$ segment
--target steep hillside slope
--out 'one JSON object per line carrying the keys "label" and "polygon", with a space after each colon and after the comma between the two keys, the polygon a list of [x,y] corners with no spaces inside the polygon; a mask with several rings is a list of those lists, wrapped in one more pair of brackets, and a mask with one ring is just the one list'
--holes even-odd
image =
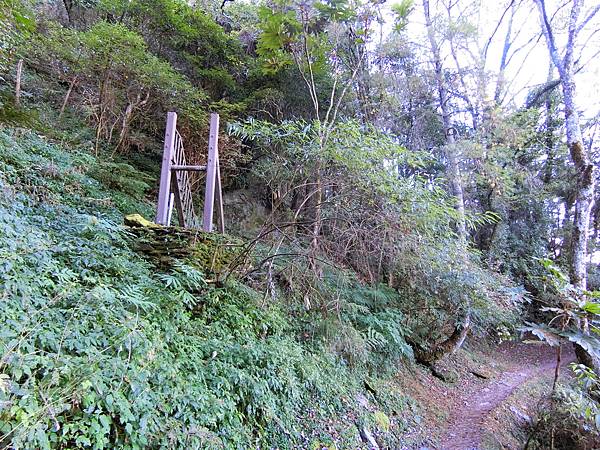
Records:
{"label": "steep hillside slope", "polygon": [[[148,177],[125,163],[104,163],[81,149],[68,150],[29,131],[3,128],[0,132],[0,282],[2,296],[0,345],[2,349],[0,389],[2,444],[22,448],[139,448],[154,447],[181,448],[316,447],[333,443],[342,448],[357,448],[362,445],[360,430],[382,431],[383,441],[393,442],[407,425],[401,415],[413,408],[406,398],[387,389],[378,399],[363,386],[364,372],[346,367],[317,342],[301,340],[300,327],[275,306],[265,307],[255,291],[232,280],[222,287],[211,286],[207,270],[193,260],[175,262],[169,267],[161,268],[135,251],[137,237],[121,225],[123,213],[137,212],[151,214],[152,205],[145,199]],[[371,386],[378,386],[379,380],[370,379]]]}

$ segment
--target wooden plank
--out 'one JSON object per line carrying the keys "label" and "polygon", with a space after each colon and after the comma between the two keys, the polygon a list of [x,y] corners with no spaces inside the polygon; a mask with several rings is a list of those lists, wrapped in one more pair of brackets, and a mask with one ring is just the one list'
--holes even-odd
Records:
{"label": "wooden plank", "polygon": [[216,200],[215,198],[217,214],[219,231],[221,234],[225,234],[224,214],[223,209],[223,205],[222,190],[220,170],[218,149],[217,148],[216,157],[216,181],[215,192]]}
{"label": "wooden plank", "polygon": [[207,168],[207,166],[199,165],[172,165],[171,168],[172,171],[205,171]]}
{"label": "wooden plank", "polygon": [[176,130],[177,114],[174,112],[168,112],[165,133],[161,171],[161,175],[158,199],[157,212],[155,221],[157,224],[166,225],[167,223],[170,193],[171,179],[171,165],[174,148],[175,134]]}
{"label": "wooden plank", "polygon": [[212,113],[210,123],[209,146],[207,165],[206,185],[204,206],[203,223],[203,231],[208,232],[212,232],[213,226],[213,211],[214,205],[215,187],[217,175],[218,143],[219,121],[219,115],[215,113]]}
{"label": "wooden plank", "polygon": [[171,192],[169,200],[169,204],[168,211],[166,226],[170,226],[174,204],[174,194],[175,193]]}
{"label": "wooden plank", "polygon": [[181,184],[176,176],[172,178],[172,186],[174,197],[174,202],[176,207],[178,218],[179,226],[185,229],[186,225],[186,219],[185,214],[184,201],[182,198],[181,188]]}

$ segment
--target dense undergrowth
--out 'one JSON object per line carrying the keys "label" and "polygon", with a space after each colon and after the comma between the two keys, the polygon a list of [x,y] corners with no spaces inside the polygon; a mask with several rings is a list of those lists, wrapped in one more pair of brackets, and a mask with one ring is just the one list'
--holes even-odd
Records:
{"label": "dense undergrowth", "polygon": [[[123,214],[135,211],[150,214],[150,205],[144,199],[146,176],[126,164],[108,166],[79,148],[69,152],[30,131],[3,129],[0,133],[0,282],[2,289],[2,306],[0,412],[2,444],[22,448],[147,448],[229,448],[268,445],[289,448],[332,443],[359,446],[357,423],[373,423],[394,438],[406,425],[401,417],[403,409],[414,407],[406,397],[388,390],[377,397],[365,391],[374,405],[372,410],[357,405],[355,396],[364,390],[364,371],[357,362],[353,368],[330,352],[322,339],[307,339],[317,334],[307,330],[301,317],[296,323],[276,305],[264,306],[258,293],[234,280],[221,287],[210,286],[200,268],[185,260],[162,272],[133,250],[135,237],[120,225]],[[392,352],[394,339],[403,353],[410,352],[398,330],[378,330],[362,322],[380,323],[386,313],[369,314],[368,307],[357,304],[353,317],[359,330],[362,324],[371,347],[362,355],[352,351],[351,358],[368,358],[368,350],[376,352],[378,345]],[[365,301],[370,296],[393,295],[355,284],[356,291]],[[370,386],[383,382],[371,377]],[[389,423],[388,415],[399,415]]]}
{"label": "dense undergrowth", "polygon": [[542,449],[553,448],[559,450],[584,449],[597,448],[600,444],[600,417],[598,407],[598,383],[596,377],[589,373],[588,378],[592,382],[583,386],[581,374],[586,368],[580,365],[574,365],[573,369],[579,379],[575,382],[566,383],[560,387],[552,396],[540,402],[535,421],[530,428],[526,449]]}
{"label": "dense undergrowth", "polygon": [[[516,304],[503,279],[495,278],[474,262],[466,272],[448,248],[452,235],[433,245],[442,236],[433,225],[429,250],[413,253],[411,235],[398,241],[397,256],[391,257],[400,279],[392,283],[365,282],[359,270],[342,262],[324,261],[320,276],[307,269],[305,259],[292,256],[274,258],[271,270],[279,274],[273,295],[265,295],[266,267],[259,262],[272,251],[268,239],[249,252],[246,266],[257,266],[240,278],[234,271],[218,288],[208,267],[199,260],[184,259],[166,267],[139,250],[139,237],[121,225],[124,214],[137,213],[152,218],[157,155],[134,154],[114,157],[93,147],[93,133],[75,113],[58,124],[55,112],[43,102],[30,109],[13,109],[7,101],[1,119],[9,125],[0,131],[0,233],[2,308],[0,320],[7,324],[0,335],[1,357],[0,421],[2,444],[23,448],[245,448],[253,447],[306,448],[358,448],[365,445],[359,430],[371,430],[381,444],[393,448],[407,442],[406,432],[420,421],[419,406],[393,382],[394,373],[415,362],[410,340],[426,344],[442,338],[452,324],[454,311],[441,306],[450,300],[457,308],[468,299],[473,299],[473,332],[483,334],[516,323]],[[306,243],[301,239],[281,246],[282,253],[301,254]],[[352,176],[364,162],[338,166]],[[407,212],[402,220],[413,221],[413,215],[424,220],[422,212]],[[409,192],[426,192],[407,185]]]}
{"label": "dense undergrowth", "polygon": [[[511,43],[512,21],[531,20],[520,2],[509,2],[489,39],[477,23],[489,12],[481,5],[458,13],[460,5],[422,4],[426,23],[420,34],[406,28],[417,2],[403,0],[385,14],[378,2],[321,1],[189,2],[182,0],[106,0],[43,2],[0,0],[0,255],[0,448],[343,448],[407,446],[428,430],[404,433],[419,421],[420,407],[398,387],[398,372],[410,379],[417,360],[436,373],[439,360],[458,351],[468,337],[512,336],[523,319],[532,323],[526,328],[551,345],[567,340],[577,342],[589,367],[600,366],[597,339],[600,309],[596,300],[597,268],[586,285],[585,258],[597,251],[600,210],[581,189],[593,176],[576,177],[580,164],[594,172],[592,121],[580,130],[567,97],[575,86],[563,79],[533,87],[522,107],[502,66],[499,72],[479,70],[490,65],[454,52],[477,55],[497,38]],[[189,230],[123,227],[123,216],[133,213],[152,218],[166,111],[176,111],[188,163],[204,165],[209,112],[220,113],[219,160],[227,198],[238,193],[239,209],[226,204],[228,237],[201,236]],[[589,444],[578,435],[600,429],[596,374],[586,382],[560,388],[539,422],[539,435],[530,441],[543,447],[559,431],[567,444]],[[564,127],[570,135],[586,134],[591,155],[574,158],[564,139]],[[570,283],[552,287],[542,261],[571,271]],[[239,252],[233,261],[218,260],[209,253],[226,241]],[[598,10],[576,25],[580,2],[574,1],[570,28],[580,33]],[[593,237],[578,221],[592,214]],[[505,39],[497,32],[506,15],[511,21]],[[192,182],[198,202],[203,178],[195,175]],[[457,67],[439,57],[451,49]]]}

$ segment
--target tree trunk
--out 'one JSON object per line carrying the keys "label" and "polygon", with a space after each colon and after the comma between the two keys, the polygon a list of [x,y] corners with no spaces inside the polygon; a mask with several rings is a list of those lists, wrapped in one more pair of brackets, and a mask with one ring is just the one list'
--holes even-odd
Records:
{"label": "tree trunk", "polygon": [[99,93],[99,97],[98,108],[99,106],[98,122],[96,127],[95,142],[94,147],[95,155],[98,156],[99,152],[99,148],[102,129],[103,127],[105,106],[104,105],[104,94],[105,86],[109,76],[105,76],[100,85]]}
{"label": "tree trunk", "polygon": [[575,108],[575,82],[569,77],[563,84],[563,94],[565,106],[565,116],[567,136],[567,143],[571,158],[576,168],[577,172],[575,211],[571,241],[571,259],[570,276],[572,284],[582,290],[586,290],[587,286],[587,266],[586,268],[588,234],[590,218],[594,200],[595,181],[594,166],[584,148],[581,133],[578,114]]}
{"label": "tree trunk", "polygon": [[500,62],[494,96],[494,103],[497,107],[502,103],[503,95],[505,90],[506,80],[505,75],[508,62],[508,53],[512,45],[512,31],[514,18],[516,10],[516,6],[514,2],[510,7],[511,9],[511,13],[506,34],[505,37]]}
{"label": "tree trunk", "polygon": [[68,24],[71,24],[72,22],[72,16],[71,12],[73,7],[73,1],[71,0],[63,0],[63,4],[65,8],[65,11],[67,16]]}
{"label": "tree trunk", "polygon": [[62,104],[60,110],[58,118],[59,122],[60,121],[63,115],[69,100],[72,92],[77,81],[78,77],[76,74],[71,81],[69,85],[69,87],[66,93]]}
{"label": "tree trunk", "polygon": [[[479,119],[479,111],[471,100],[469,93],[472,91],[467,85],[464,72],[460,64],[452,32],[451,32],[448,39],[451,54],[453,58],[463,92],[463,100],[465,101],[468,112],[471,115],[472,127],[475,132],[478,129]],[[450,3],[445,7],[447,8],[448,20],[450,24],[452,20],[451,10],[453,5]],[[439,49],[436,58],[439,58]],[[449,128],[444,124],[447,130]]]}
{"label": "tree trunk", "polygon": [[[464,199],[455,135],[456,131],[452,126],[450,112],[448,104],[448,91],[445,83],[439,46],[436,40],[430,13],[429,0],[423,0],[428,38],[430,43],[434,66],[434,73],[438,94],[442,120],[446,136],[446,155],[448,162],[448,174],[451,187],[455,200],[455,206],[458,213],[457,231],[464,253],[467,239]],[[427,352],[423,352],[416,357],[429,364],[434,362],[444,356],[455,352],[461,347],[469,331],[470,323],[471,305],[467,304],[459,321],[450,337]]]}
{"label": "tree trunk", "polygon": [[121,129],[119,133],[119,137],[114,151],[115,153],[121,149],[124,145],[128,136],[130,126],[134,111],[137,109],[142,108],[148,102],[150,93],[148,92],[143,100],[141,100],[141,94],[142,93],[138,92],[134,101],[129,101],[126,108],[122,118]]}
{"label": "tree trunk", "polygon": [[[583,4],[583,0],[573,0],[567,30],[567,37],[564,52],[559,52],[556,43],[553,30],[548,17],[544,0],[535,0],[540,14],[542,30],[544,35],[551,60],[558,70],[563,94],[565,121],[567,144],[571,159],[577,172],[575,187],[575,210],[571,240],[570,263],[570,275],[571,283],[581,291],[587,290],[587,246],[589,226],[591,211],[594,203],[595,177],[594,165],[584,148],[578,112],[576,107],[575,96],[576,85],[574,78],[574,54],[577,37],[584,26],[599,9],[593,10],[580,25],[579,17]],[[597,360],[589,354],[580,345],[575,344],[576,354],[580,362],[593,369],[596,373],[600,373],[600,366]],[[580,324],[584,333],[588,332],[587,322]]]}
{"label": "tree trunk", "polygon": [[462,346],[470,328],[470,313],[467,311],[463,316],[462,321],[455,328],[452,334],[445,340],[437,344],[427,351],[416,345],[412,344],[416,360],[421,363],[430,366],[447,355],[449,355],[457,351]]}
{"label": "tree trunk", "polygon": [[130,121],[133,113],[134,104],[130,102],[127,106],[123,115],[121,129],[119,133],[119,137],[115,148],[115,152],[119,151],[119,150],[124,143],[127,137],[129,126]]}
{"label": "tree trunk", "polygon": [[[105,119],[108,120],[105,116],[108,108],[108,103],[107,99],[108,95],[107,89],[108,90],[111,77],[111,69],[112,61],[108,68],[104,72],[103,77],[100,83],[99,92],[99,99],[98,104],[99,110],[94,149],[96,157],[99,153],[100,141],[103,129],[105,132],[105,139],[106,137],[107,130],[105,130]],[[112,135],[112,130],[111,130],[107,140],[110,142]]]}
{"label": "tree trunk", "polygon": [[[552,99],[552,91],[548,91],[544,102],[545,106],[545,112],[546,116],[545,121],[545,142],[547,158],[544,170],[543,182],[548,185],[552,180],[553,176],[554,162],[554,150],[555,140],[554,135],[555,127],[553,121],[553,113],[554,109]],[[548,73],[547,83],[551,83],[554,75],[554,67],[551,62]]]}
{"label": "tree trunk", "polygon": [[448,162],[448,172],[450,184],[454,195],[456,199],[456,208],[458,212],[457,230],[460,238],[466,242],[466,229],[464,200],[463,191],[457,154],[455,135],[456,132],[451,123],[451,117],[448,105],[448,92],[444,78],[441,55],[439,47],[435,37],[433,25],[430,14],[429,0],[423,0],[423,5],[425,13],[427,32],[432,52],[434,67],[434,74],[437,87],[443,125],[446,136],[446,155]]}
{"label": "tree trunk", "polygon": [[316,188],[314,198],[314,214],[312,228],[312,235],[310,247],[309,262],[311,268],[317,276],[320,276],[320,271],[316,262],[316,258],[319,248],[319,236],[321,231],[322,221],[322,207],[323,195],[322,176],[320,164],[318,164],[316,170]]}
{"label": "tree trunk", "polygon": [[15,105],[16,107],[20,107],[21,86],[21,82],[23,65],[24,62],[23,59],[19,59],[16,70],[15,93]]}

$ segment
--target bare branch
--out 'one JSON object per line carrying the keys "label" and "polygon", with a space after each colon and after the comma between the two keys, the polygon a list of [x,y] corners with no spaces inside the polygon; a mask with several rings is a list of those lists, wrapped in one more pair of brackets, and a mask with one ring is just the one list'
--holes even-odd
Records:
{"label": "bare branch", "polygon": [[536,3],[540,12],[542,25],[542,31],[546,39],[550,54],[551,58],[558,69],[560,73],[564,71],[563,61],[560,59],[556,45],[555,40],[552,28],[550,22],[548,18],[545,4],[545,0],[535,0]]}
{"label": "bare branch", "polygon": [[592,9],[578,27],[577,26],[576,34],[579,34],[582,30],[587,24],[600,10],[600,4],[599,4]]}
{"label": "bare branch", "polygon": [[505,16],[510,9],[512,8],[516,1],[517,0],[511,0],[509,4],[504,10],[494,30],[485,44],[482,52],[484,61],[487,60],[487,54],[492,41],[495,35],[499,29],[503,21]]}
{"label": "bare branch", "polygon": [[565,46],[565,53],[563,61],[563,66],[564,64],[566,70],[570,70],[572,66],[573,62],[573,53],[577,36],[577,23],[579,15],[581,10],[582,4],[582,0],[573,0],[573,6],[571,10],[569,23],[568,28],[568,35],[567,42]]}

